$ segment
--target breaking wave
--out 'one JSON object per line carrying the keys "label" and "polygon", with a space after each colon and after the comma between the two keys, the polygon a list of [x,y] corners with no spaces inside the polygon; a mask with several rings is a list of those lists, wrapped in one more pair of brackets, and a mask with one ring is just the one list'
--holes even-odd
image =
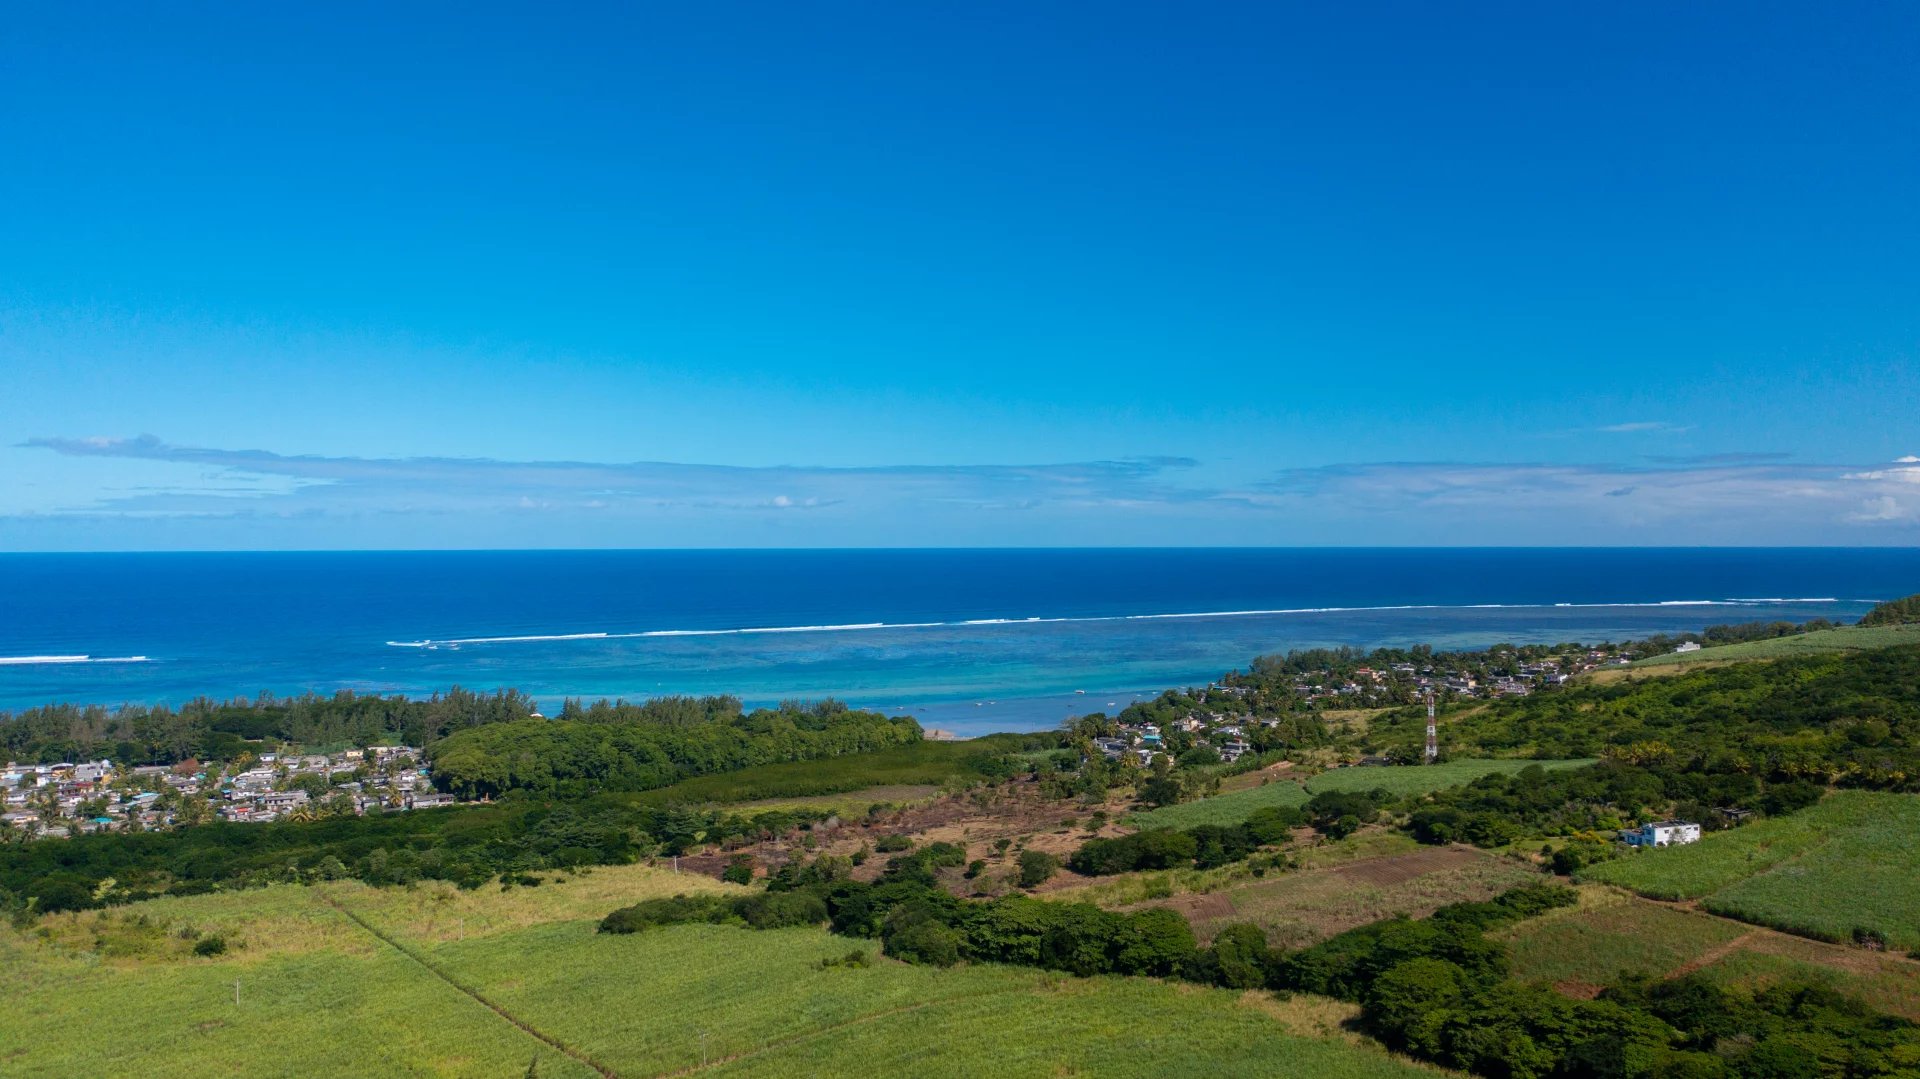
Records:
{"label": "breaking wave", "polygon": [[434,649],[478,645],[768,634],[785,634],[1030,625],[1036,624],[1256,617],[1383,611],[1440,610],[1654,608],[1685,607],[1737,607],[1782,604],[1838,603],[1835,597],[1812,598],[1750,598],[1665,600],[1645,602],[1523,604],[1421,604],[1255,609],[1089,616],[997,618],[894,623],[884,622],[700,629],[671,629],[461,637],[386,641],[386,645],[403,648]]}
{"label": "breaking wave", "polygon": [[95,657],[88,655],[34,655],[30,656],[0,656],[0,666],[143,663],[150,662],[149,657],[142,655],[118,657]]}

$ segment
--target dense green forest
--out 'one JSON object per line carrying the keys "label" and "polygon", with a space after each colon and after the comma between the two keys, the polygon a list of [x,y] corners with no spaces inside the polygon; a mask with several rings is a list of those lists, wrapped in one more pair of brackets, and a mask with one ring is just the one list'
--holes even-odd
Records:
{"label": "dense green forest", "polygon": [[286,744],[316,746],[392,743],[422,746],[454,732],[488,724],[526,719],[536,711],[531,699],[513,689],[482,695],[458,687],[425,699],[342,693],[279,698],[269,693],[224,701],[198,698],[179,707],[131,705],[113,708],[59,704],[0,714],[0,758],[33,763],[109,758],[123,765],[170,764],[189,759],[220,761]]}
{"label": "dense green forest", "polygon": [[921,727],[912,719],[851,710],[835,701],[742,712],[735,698],[670,698],[641,705],[605,705],[567,710],[560,719],[497,723],[456,732],[429,747],[436,785],[463,798],[494,797],[514,789],[553,795],[645,790],[667,786],[679,780],[762,765],[848,755],[912,743],[921,739]]}
{"label": "dense green forest", "polygon": [[765,764],[830,757],[917,742],[921,732],[913,720],[852,711],[836,701],[746,711],[732,696],[664,697],[637,703],[568,700],[554,721],[538,719],[533,700],[515,689],[480,695],[457,687],[425,699],[351,693],[278,698],[270,694],[224,701],[199,698],[180,707],[51,705],[0,716],[0,759],[36,763],[107,758],[124,765],[170,764],[191,759],[216,762],[287,747],[358,746],[395,742],[429,748],[443,788],[466,797],[494,796],[512,789],[558,792],[650,789],[692,777]]}
{"label": "dense green forest", "polygon": [[1878,605],[1861,618],[1860,625],[1870,626],[1920,623],[1920,593],[1902,598],[1885,602]]}

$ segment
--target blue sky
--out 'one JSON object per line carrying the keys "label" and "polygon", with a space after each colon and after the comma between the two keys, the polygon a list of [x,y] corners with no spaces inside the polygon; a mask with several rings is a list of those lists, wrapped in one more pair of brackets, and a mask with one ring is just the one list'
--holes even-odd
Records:
{"label": "blue sky", "polygon": [[474,6],[22,6],[0,40],[0,549],[1133,544],[1913,544],[1919,537],[1920,414],[1919,13],[1904,5],[947,5]]}

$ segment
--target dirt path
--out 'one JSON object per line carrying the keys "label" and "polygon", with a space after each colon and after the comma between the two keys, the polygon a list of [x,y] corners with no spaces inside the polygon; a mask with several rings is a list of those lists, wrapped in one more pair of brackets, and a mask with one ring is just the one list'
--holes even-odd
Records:
{"label": "dirt path", "polygon": [[586,1054],[524,1021],[477,991],[463,984],[425,957],[374,925],[356,912],[340,903],[331,895],[322,893],[325,901],[338,912],[371,935],[414,962],[454,989],[487,1008],[534,1039],[590,1068],[608,1079],[618,1079],[615,1072]]}
{"label": "dirt path", "polygon": [[1662,975],[1662,980],[1670,980],[1686,976],[1716,963],[1738,951],[1746,948],[1765,937],[1765,930],[1754,929],[1714,947]]}
{"label": "dirt path", "polygon": [[1914,968],[1920,966],[1920,959],[1894,948],[1879,951],[1867,950],[1738,919],[1706,909],[1699,899],[1663,900],[1624,890],[1630,901],[1657,905],[1741,927],[1748,931],[1735,942],[1768,954],[1790,955],[1785,948],[1764,947],[1778,941],[1789,947],[1793,944],[1822,955],[1821,959],[1808,961],[1832,967],[1857,967],[1861,964]]}

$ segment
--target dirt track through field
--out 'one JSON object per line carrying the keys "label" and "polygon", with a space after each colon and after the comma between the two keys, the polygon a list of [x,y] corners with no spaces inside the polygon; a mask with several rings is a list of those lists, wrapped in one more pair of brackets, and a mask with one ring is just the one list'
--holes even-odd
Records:
{"label": "dirt track through field", "polygon": [[1669,980],[1682,977],[1705,968],[1763,939],[1764,935],[1760,929],[1754,929],[1726,942],[1715,946],[1663,975],[1661,980]]}
{"label": "dirt track through field", "polygon": [[490,1010],[534,1039],[592,1069],[608,1079],[617,1079],[616,1073],[590,1056],[526,1022],[475,990],[461,983],[422,955],[402,943],[329,895],[322,892],[324,900],[338,912],[371,935],[422,967],[441,981]]}

